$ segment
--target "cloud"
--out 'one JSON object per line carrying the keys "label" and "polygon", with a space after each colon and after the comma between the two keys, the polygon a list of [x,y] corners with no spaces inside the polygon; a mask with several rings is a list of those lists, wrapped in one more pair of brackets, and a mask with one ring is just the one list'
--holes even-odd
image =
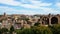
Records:
{"label": "cloud", "polygon": [[[25,0],[22,0],[22,2],[19,1],[15,1],[15,0],[0,0],[0,3],[5,4],[10,6],[18,6],[18,7],[23,7],[23,9],[19,8],[18,9],[13,9],[16,8],[16,7],[13,8],[11,7],[7,7],[7,6],[0,6],[0,12],[6,12],[10,14],[28,14],[28,15],[33,15],[33,14],[47,14],[47,13],[59,13],[59,10],[57,8],[54,9],[54,8],[49,8],[52,5],[52,3],[46,3],[41,1],[41,0],[40,1],[37,1],[37,0],[26,0],[26,1]],[[57,7],[60,7],[60,3],[56,3],[56,5]],[[28,1],[32,4],[29,4],[27,3]],[[25,3],[23,3],[24,1]],[[29,8],[31,8],[30,10]],[[49,6],[47,7],[47,6]],[[35,10],[35,9],[37,9]],[[36,12],[36,11],[38,11]],[[26,4],[25,3],[26,3]],[[27,8],[27,9],[26,9]],[[28,9],[29,9],[29,10]],[[57,9],[57,10],[56,10]],[[12,13],[11,13],[12,12]]]}
{"label": "cloud", "polygon": [[9,5],[18,6],[20,3],[13,0],[0,0],[0,3]]}
{"label": "cloud", "polygon": [[[12,0],[0,0],[0,3],[9,5],[16,6],[20,6],[26,8],[37,8],[43,6],[49,6],[53,4],[50,3],[42,3],[41,1],[29,0],[32,4],[24,4],[21,2],[16,1]],[[27,1],[28,0],[26,0],[26,1]]]}
{"label": "cloud", "polygon": [[[29,0],[31,3],[32,4],[27,4],[19,5],[24,7],[27,8],[34,8],[38,9],[42,7],[49,6],[53,5],[51,4],[53,3],[43,3],[42,1],[30,0]],[[24,1],[23,0],[23,2],[24,2]],[[26,1],[27,1],[27,0],[26,0]]]}
{"label": "cloud", "polygon": [[1,14],[5,12],[8,14],[20,14],[31,15],[36,14],[36,12],[31,10],[24,10],[26,9],[19,10],[12,8],[7,7],[3,6],[0,6],[0,13],[1,11],[0,15]]}
{"label": "cloud", "polygon": [[57,2],[56,5],[58,7],[60,7],[60,2]]}
{"label": "cloud", "polygon": [[25,5],[19,5],[26,8],[36,8],[36,9],[40,7],[28,4],[23,4]]}
{"label": "cloud", "polygon": [[40,6],[40,7],[43,6],[51,6],[53,4],[51,3],[45,3],[41,1],[35,1],[33,0],[31,1],[33,5]]}
{"label": "cloud", "polygon": [[59,9],[51,8],[44,8],[44,7],[40,9],[44,12],[46,13],[44,14],[50,14],[48,13],[55,14],[60,14],[60,10]]}
{"label": "cloud", "polygon": [[28,4],[23,4],[20,2],[19,2],[12,0],[0,0],[0,3],[10,5],[15,6],[19,6],[27,8],[37,8],[37,6],[35,6]]}
{"label": "cloud", "polygon": [[0,11],[1,13],[0,14],[6,12],[8,14],[22,14],[29,15],[40,14],[47,14],[51,13],[54,14],[58,14],[59,12],[57,8],[57,10],[55,9],[49,8],[45,8],[43,7],[38,10],[29,10],[23,9],[19,10],[12,8],[11,8],[4,6],[0,6]]}

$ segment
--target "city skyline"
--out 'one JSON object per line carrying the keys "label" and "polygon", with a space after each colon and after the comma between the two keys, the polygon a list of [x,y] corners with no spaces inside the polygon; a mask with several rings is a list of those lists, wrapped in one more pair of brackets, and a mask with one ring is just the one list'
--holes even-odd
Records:
{"label": "city skyline", "polygon": [[41,14],[50,14],[48,13],[55,14],[60,14],[60,0],[0,0],[0,14],[3,14],[5,12],[8,14],[24,14],[28,15]]}

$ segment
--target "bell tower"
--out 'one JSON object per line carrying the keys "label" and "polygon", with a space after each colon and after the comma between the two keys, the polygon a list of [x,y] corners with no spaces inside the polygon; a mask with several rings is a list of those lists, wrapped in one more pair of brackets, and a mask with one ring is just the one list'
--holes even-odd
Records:
{"label": "bell tower", "polygon": [[3,16],[7,16],[6,15],[5,11]]}

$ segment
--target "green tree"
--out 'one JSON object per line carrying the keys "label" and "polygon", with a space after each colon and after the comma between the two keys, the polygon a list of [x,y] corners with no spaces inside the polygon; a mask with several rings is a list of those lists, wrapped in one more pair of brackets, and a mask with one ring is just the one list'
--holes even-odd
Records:
{"label": "green tree", "polygon": [[2,34],[2,30],[0,28],[0,34]]}
{"label": "green tree", "polygon": [[35,23],[34,26],[39,26],[41,24],[39,23]]}
{"label": "green tree", "polygon": [[52,34],[51,30],[47,27],[45,26],[37,26],[39,27],[36,26],[32,28],[34,33],[35,34]]}
{"label": "green tree", "polygon": [[51,26],[49,26],[49,27],[53,33],[54,34],[60,34],[60,24],[55,24]]}
{"label": "green tree", "polygon": [[2,28],[1,31],[3,33],[7,33],[8,31],[8,29],[6,28]]}
{"label": "green tree", "polygon": [[18,29],[17,29],[14,31],[18,34],[21,34],[22,32],[22,30]]}
{"label": "green tree", "polygon": [[11,26],[10,31],[11,34],[14,32],[14,28],[15,27]]}
{"label": "green tree", "polygon": [[16,30],[17,34],[53,34],[49,27],[43,26],[32,26],[34,27],[24,29],[20,30],[22,29]]}

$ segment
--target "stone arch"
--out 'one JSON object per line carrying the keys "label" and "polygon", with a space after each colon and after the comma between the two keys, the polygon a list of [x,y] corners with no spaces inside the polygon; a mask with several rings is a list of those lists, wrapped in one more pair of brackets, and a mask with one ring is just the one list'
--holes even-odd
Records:
{"label": "stone arch", "polygon": [[58,24],[58,18],[56,17],[52,17],[51,20],[51,24]]}
{"label": "stone arch", "polygon": [[49,18],[47,17],[43,17],[42,20],[42,24],[48,25],[49,23]]}

